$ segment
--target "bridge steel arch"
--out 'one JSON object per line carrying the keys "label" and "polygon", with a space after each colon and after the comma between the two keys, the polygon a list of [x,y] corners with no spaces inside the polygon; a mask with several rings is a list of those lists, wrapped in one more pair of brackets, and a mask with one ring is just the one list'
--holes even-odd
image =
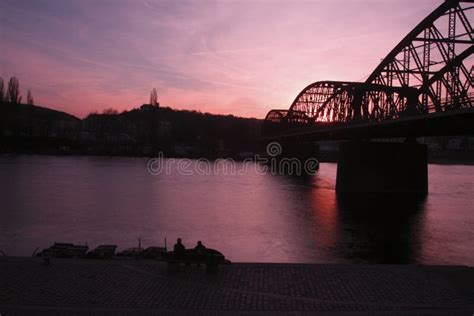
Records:
{"label": "bridge steel arch", "polygon": [[417,89],[406,87],[390,87],[382,85],[354,82],[322,81],[313,83],[301,91],[295,99],[287,113],[286,120],[293,123],[313,123],[320,122],[347,123],[357,121],[379,121],[385,119],[395,119],[417,110],[410,105],[416,103]]}
{"label": "bridge steel arch", "polygon": [[[425,113],[436,112],[441,112],[452,109],[471,108],[473,99],[472,95],[473,83],[472,79],[473,67],[467,60],[472,54],[473,37],[474,33],[467,15],[474,8],[473,1],[447,0],[424,19],[395,46],[368,77],[365,83],[373,83],[391,86],[397,86],[414,87],[419,89],[421,111]],[[432,80],[435,76],[439,80]]]}
{"label": "bridge steel arch", "polygon": [[[285,129],[303,125],[331,123],[338,125],[354,122],[377,122],[385,120],[394,120],[408,116],[425,115],[430,113],[457,110],[473,109],[473,66],[470,58],[473,52],[474,34],[468,16],[470,10],[474,9],[474,0],[446,0],[422,21],[395,46],[369,76],[365,82],[329,81],[318,81],[307,86],[298,94],[288,110],[271,110],[265,120],[264,127],[278,124]],[[270,131],[267,127],[262,131]]]}

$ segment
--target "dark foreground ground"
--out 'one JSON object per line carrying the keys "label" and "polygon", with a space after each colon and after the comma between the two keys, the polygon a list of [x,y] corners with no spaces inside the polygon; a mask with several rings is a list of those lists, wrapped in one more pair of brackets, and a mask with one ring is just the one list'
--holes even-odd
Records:
{"label": "dark foreground ground", "polygon": [[474,315],[474,268],[457,266],[375,265],[330,265],[237,263],[221,267],[217,273],[208,274],[203,267],[182,267],[181,272],[168,272],[166,264],[147,260],[120,260],[52,259],[50,266],[44,266],[40,258],[14,257],[0,257],[0,315],[25,314],[55,315],[60,314],[135,314],[139,312],[146,314],[187,314],[191,311],[200,314],[221,315],[224,311],[228,314],[250,314],[259,313],[271,315],[276,313],[294,315],[309,314],[315,311],[342,314],[372,314],[395,315],[406,313],[416,315],[449,314]]}

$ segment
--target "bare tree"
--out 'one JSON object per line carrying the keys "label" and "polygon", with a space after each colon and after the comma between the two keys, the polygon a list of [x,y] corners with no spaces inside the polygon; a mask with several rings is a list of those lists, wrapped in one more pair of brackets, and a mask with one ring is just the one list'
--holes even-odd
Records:
{"label": "bare tree", "polygon": [[157,97],[157,92],[156,88],[153,88],[152,92],[151,90],[150,99],[150,103],[153,107],[154,106],[158,105],[158,99],[157,101],[158,95]]}
{"label": "bare tree", "polygon": [[102,113],[102,114],[107,115],[117,115],[118,113],[119,112],[115,109],[111,107],[104,109]]}
{"label": "bare tree", "polygon": [[31,91],[28,88],[27,95],[27,104],[30,105],[34,105],[34,99],[33,99]]}
{"label": "bare tree", "polygon": [[0,103],[2,103],[6,102],[5,97],[4,86],[4,82],[2,77],[0,77]]}
{"label": "bare tree", "polygon": [[11,77],[8,83],[8,86],[6,96],[6,101],[11,103],[13,104],[17,104],[21,103],[22,98],[20,94],[19,82],[17,78],[15,77]]}

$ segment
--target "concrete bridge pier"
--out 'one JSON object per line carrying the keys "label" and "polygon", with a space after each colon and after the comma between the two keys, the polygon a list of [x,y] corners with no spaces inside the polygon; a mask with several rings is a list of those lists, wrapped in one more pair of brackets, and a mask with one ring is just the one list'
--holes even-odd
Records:
{"label": "concrete bridge pier", "polygon": [[282,151],[281,158],[296,158],[302,161],[302,162],[308,159],[313,158],[318,159],[319,155],[319,144],[312,142],[289,142],[281,142],[282,147]]}
{"label": "concrete bridge pier", "polygon": [[428,189],[428,175],[427,166],[428,162],[427,145],[411,142],[399,143],[391,142],[348,141],[340,144],[337,170],[336,189],[337,193],[387,192],[426,193]]}
{"label": "concrete bridge pier", "polygon": [[312,142],[289,142],[282,141],[278,142],[271,142],[264,144],[266,149],[266,157],[269,159],[268,164],[270,165],[272,172],[291,175],[308,175],[312,174],[319,169],[319,144]]}

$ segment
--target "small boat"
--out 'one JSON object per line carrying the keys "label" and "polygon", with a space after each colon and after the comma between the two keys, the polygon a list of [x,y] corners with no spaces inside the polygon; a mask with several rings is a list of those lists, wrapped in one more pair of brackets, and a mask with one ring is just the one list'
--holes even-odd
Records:
{"label": "small boat", "polygon": [[145,249],[140,247],[131,247],[133,248],[128,248],[122,251],[117,254],[118,257],[128,257],[137,258],[156,259],[160,259],[167,251],[165,247],[149,247]]}
{"label": "small boat", "polygon": [[163,247],[156,247],[154,246],[146,248],[146,249],[141,246],[141,238],[139,238],[138,241],[138,247],[127,248],[116,255],[119,257],[130,257],[135,258],[158,259],[162,259],[165,254],[167,253],[167,249],[166,238],[165,239],[165,246]]}
{"label": "small boat", "polygon": [[167,248],[165,247],[148,247],[140,253],[140,255],[142,258],[149,259],[161,259],[167,252]]}
{"label": "small boat", "polygon": [[122,251],[117,254],[118,257],[133,257],[135,258],[139,256],[139,255],[143,250],[143,248],[139,247],[131,247],[133,248],[128,248]]}
{"label": "small boat", "polygon": [[115,245],[100,245],[93,250],[87,253],[87,258],[96,258],[101,259],[105,258],[109,258],[114,257],[117,246]]}
{"label": "small boat", "polygon": [[37,256],[43,257],[66,258],[80,257],[84,257],[89,249],[87,245],[75,245],[71,243],[55,243],[51,246],[38,253]]}

